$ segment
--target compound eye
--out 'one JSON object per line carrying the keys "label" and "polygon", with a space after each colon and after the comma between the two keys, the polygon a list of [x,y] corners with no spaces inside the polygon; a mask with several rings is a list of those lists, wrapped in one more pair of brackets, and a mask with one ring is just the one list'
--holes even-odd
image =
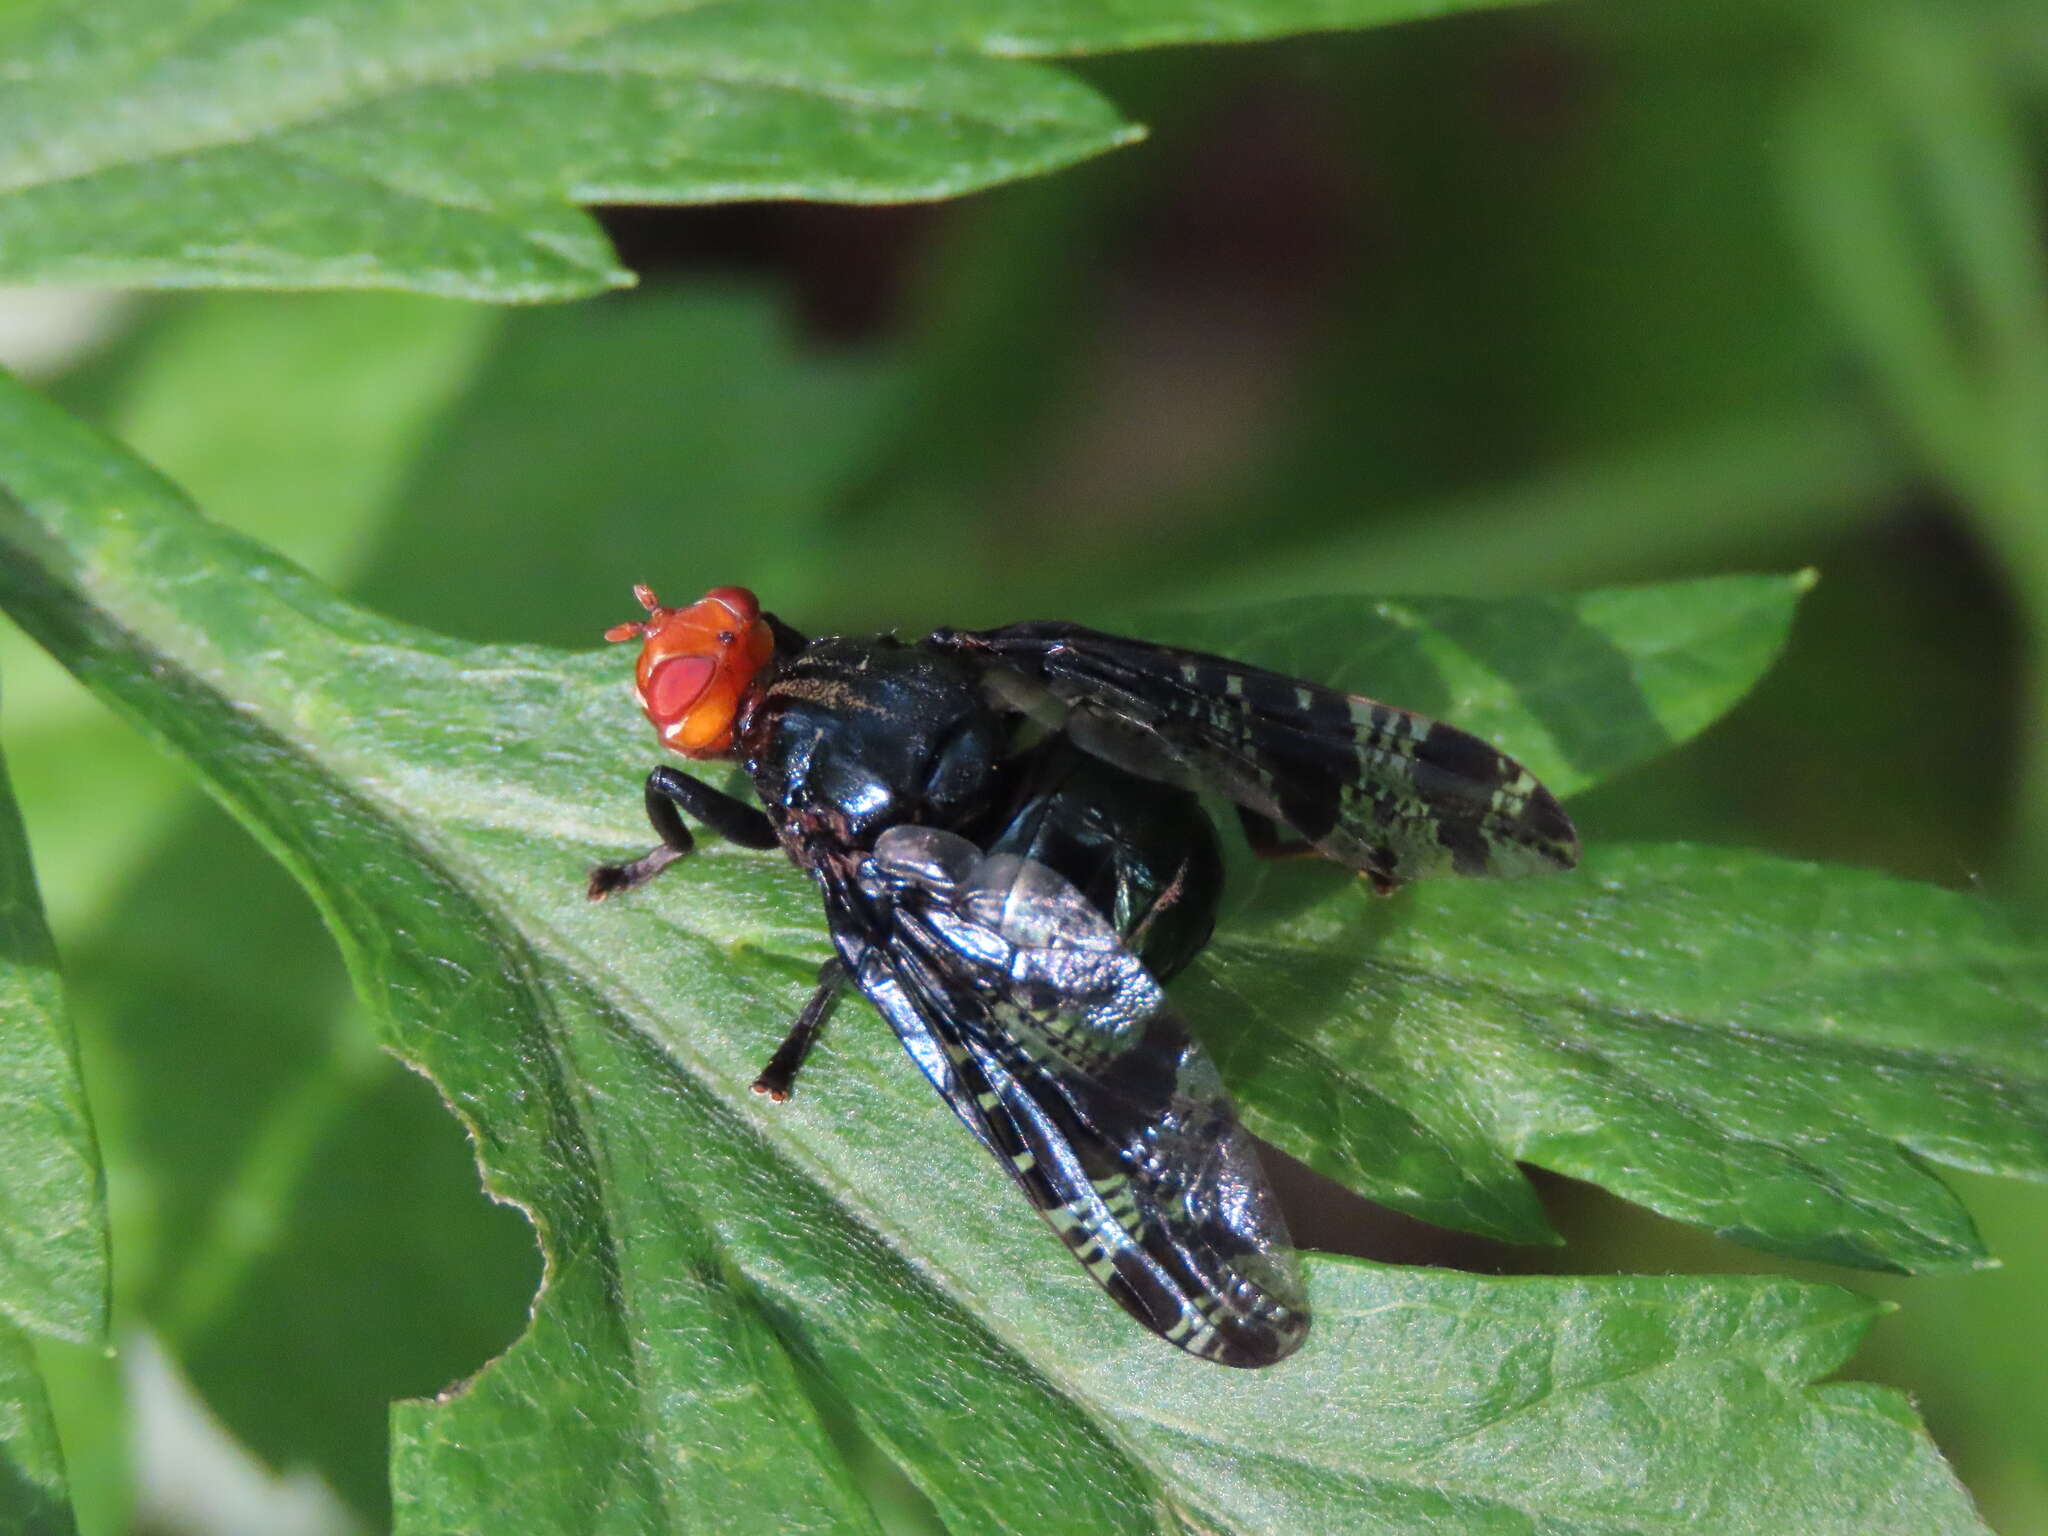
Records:
{"label": "compound eye", "polygon": [[661,723],[672,722],[681,718],[706,690],[716,672],[716,664],[713,658],[701,656],[678,656],[663,660],[652,670],[647,691],[646,707],[650,717]]}

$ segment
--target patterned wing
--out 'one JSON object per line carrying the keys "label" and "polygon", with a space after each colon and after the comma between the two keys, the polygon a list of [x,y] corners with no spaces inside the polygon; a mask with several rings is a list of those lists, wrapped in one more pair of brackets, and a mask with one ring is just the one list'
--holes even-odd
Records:
{"label": "patterned wing", "polygon": [[1309,1326],[1306,1301],[1281,1213],[1216,1073],[1143,965],[1080,892],[1048,866],[1002,854],[987,856],[958,834],[923,826],[898,826],[883,834],[860,876],[862,921],[836,901],[835,937],[852,974],[962,1120],[994,1154],[1092,1276],[1139,1322],[1192,1354],[1245,1368],[1272,1364],[1297,1348]]}
{"label": "patterned wing", "polygon": [[1320,852],[1387,885],[1440,874],[1511,876],[1573,868],[1580,853],[1576,832],[1556,798],[1519,764],[1467,732],[1385,704],[1207,654],[1159,646],[1055,622],[1034,622],[981,632],[937,631],[927,644],[996,661],[990,686],[1014,706],[1067,730],[1081,746],[1136,773],[1225,795],[1256,815],[1283,824]]}

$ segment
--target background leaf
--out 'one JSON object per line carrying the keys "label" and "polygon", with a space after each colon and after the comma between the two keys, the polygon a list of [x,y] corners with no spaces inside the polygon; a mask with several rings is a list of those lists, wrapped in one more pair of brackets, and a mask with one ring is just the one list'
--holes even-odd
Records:
{"label": "background leaf", "polygon": [[67,1536],[78,1529],[73,1513],[63,1452],[50,1406],[48,1388],[31,1334],[10,1320],[0,1322],[0,1520],[26,1536]]}
{"label": "background leaf", "polygon": [[0,767],[0,963],[0,1016],[6,1027],[0,1045],[0,1083],[5,1083],[0,1121],[0,1186],[6,1190],[0,1244],[0,1311],[29,1331],[83,1343],[103,1339],[106,1321],[106,1231],[98,1155],[58,981],[55,957],[43,920],[18,813]]}
{"label": "background leaf", "polygon": [[[551,1265],[531,1331],[465,1394],[400,1416],[400,1524],[488,1526],[511,1509],[570,1528],[636,1528],[744,1467],[726,1458],[766,1444],[792,1465],[778,1518],[825,1525],[845,1514],[844,1468],[789,1382],[822,1378],[951,1522],[1024,1530],[1082,1513],[1090,1529],[1158,1529],[1167,1508],[1206,1523],[1352,1523],[1373,1510],[1410,1520],[1491,1509],[1582,1530],[1696,1495],[1732,1530],[1795,1506],[1808,1529],[1973,1529],[1968,1506],[1894,1399],[1862,1389],[1803,1389],[1836,1364],[1870,1309],[1842,1293],[1783,1282],[1508,1282],[1327,1264],[1314,1274],[1325,1339],[1293,1365],[1245,1379],[1172,1354],[1124,1323],[1001,1193],[999,1172],[957,1133],[881,1031],[843,1028],[824,1046],[813,1089],[779,1109],[746,1092],[768,1029],[794,1005],[822,948],[812,895],[782,862],[709,849],[648,901],[591,909],[577,883],[592,853],[635,840],[631,801],[592,802],[593,741],[633,739],[613,653],[571,658],[525,648],[469,648],[369,619],[249,545],[204,528],[157,481],[17,390],[1,414],[10,610],[97,687],[203,766],[213,786],[316,893],[399,1052],[428,1070],[475,1133],[492,1188],[534,1212]],[[1503,1325],[1518,1296],[1550,1329]],[[1659,1430],[1690,1405],[1683,1454]]]}
{"label": "background leaf", "polygon": [[29,1534],[75,1531],[63,1451],[51,1411],[40,1341],[101,1345],[105,1338],[107,1295],[106,1215],[98,1155],[50,943],[4,763],[0,763],[0,1086],[0,1268],[0,1510],[0,1523]]}
{"label": "background leaf", "polygon": [[794,11],[771,0],[707,6],[676,0],[501,0],[489,6],[288,0],[218,15],[203,1],[30,5],[0,27],[12,77],[0,114],[0,280],[112,284],[392,287],[502,301],[564,298],[630,282],[578,202],[703,202],[775,196],[874,202],[943,197],[1058,167],[1139,136],[1085,83],[1016,55],[1272,35],[1416,15],[1414,1],[1234,0],[1231,4],[1150,2],[1112,17],[1074,6],[1041,13],[1006,5],[831,3]]}
{"label": "background leaf", "polygon": [[[1805,81],[1788,118],[1787,182],[1794,229],[1850,341],[1876,381],[1885,409],[1917,446],[1931,473],[1952,487],[2035,611],[2048,607],[2048,449],[2037,426],[2048,411],[2048,262],[2038,236],[2044,208],[2037,166],[2031,164],[2021,104],[2009,96],[2004,38],[1996,30],[1953,29],[1931,7],[1910,4],[1867,16],[1847,11],[1835,33],[1831,65]],[[2025,677],[2034,700],[2025,751],[2019,843],[2048,849],[2048,670],[2035,663]],[[2035,898],[2047,890],[2034,857],[2022,856],[2011,877]]]}
{"label": "background leaf", "polygon": [[1633,589],[1605,589],[1570,595],[1469,600],[1452,597],[1388,598],[1368,607],[1354,598],[1295,598],[1259,609],[1240,606],[1203,614],[1124,613],[1099,620],[1102,627],[1235,657],[1455,722],[1509,751],[1558,795],[1569,797],[1694,737],[1737,702],[1777,658],[1811,574],[1726,578]]}

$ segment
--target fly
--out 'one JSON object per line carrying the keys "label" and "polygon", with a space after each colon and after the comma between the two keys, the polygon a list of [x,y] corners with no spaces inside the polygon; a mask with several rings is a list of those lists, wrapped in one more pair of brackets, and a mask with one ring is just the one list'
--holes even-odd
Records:
{"label": "fly", "polygon": [[758,808],[665,765],[649,773],[644,800],[660,844],[640,858],[591,871],[592,900],[644,884],[694,847],[685,814],[745,848],[782,850],[820,886],[835,955],[754,1088],[783,1100],[838,994],[851,983],[887,1018],[918,1067],[1099,1284],[1138,1322],[1192,1354],[1242,1368],[1270,1365],[1298,1348],[1309,1327],[1308,1304],[1278,1202],[1213,1067],[1162,990],[1208,941],[1222,892],[1223,862],[1202,792],[1230,800],[1258,854],[1318,853],[1358,871],[1380,892],[1435,874],[1514,876],[1573,867],[1578,838],[1560,804],[1524,768],[1470,734],[1400,709],[1217,657],[1044,621],[922,637],[806,638],[764,611],[745,588],[717,587],[689,607],[665,608],[645,586],[634,589],[648,616],[607,631],[610,641],[641,640],[635,693],[663,742],[689,759],[741,763],[760,802]]}

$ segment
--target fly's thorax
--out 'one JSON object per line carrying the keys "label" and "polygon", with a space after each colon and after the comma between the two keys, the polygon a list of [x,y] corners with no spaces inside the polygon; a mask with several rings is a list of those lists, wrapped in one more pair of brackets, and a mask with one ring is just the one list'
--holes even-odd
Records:
{"label": "fly's thorax", "polygon": [[1008,723],[981,691],[975,670],[966,664],[883,636],[862,639],[828,638],[811,642],[779,664],[748,710],[737,742],[757,794],[788,841],[814,855],[828,851],[823,843],[866,850],[887,827],[909,822],[958,826],[979,815],[997,771]]}

